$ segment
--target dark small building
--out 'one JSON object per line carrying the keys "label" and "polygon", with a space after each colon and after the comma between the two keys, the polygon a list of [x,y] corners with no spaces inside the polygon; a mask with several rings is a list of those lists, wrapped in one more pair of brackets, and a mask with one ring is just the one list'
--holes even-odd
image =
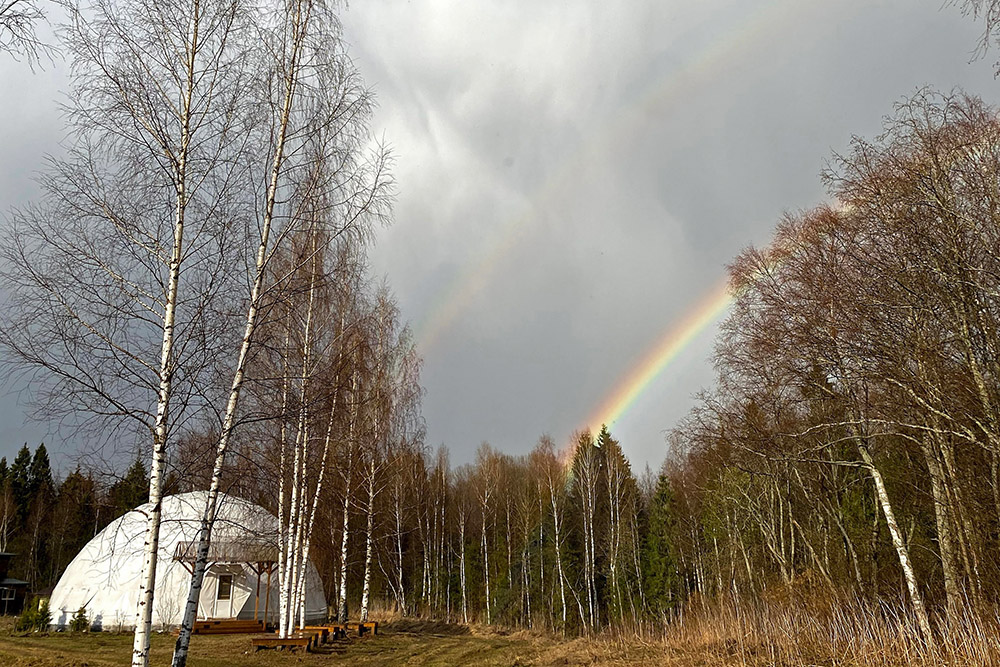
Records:
{"label": "dark small building", "polygon": [[9,577],[10,560],[17,554],[0,552],[0,615],[20,614],[24,606],[28,588],[28,582]]}

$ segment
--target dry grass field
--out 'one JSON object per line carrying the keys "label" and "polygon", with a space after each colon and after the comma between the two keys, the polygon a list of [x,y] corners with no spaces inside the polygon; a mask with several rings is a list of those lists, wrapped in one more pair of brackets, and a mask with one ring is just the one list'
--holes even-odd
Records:
{"label": "dry grass field", "polygon": [[[189,664],[193,667],[259,667],[330,665],[372,666],[425,665],[433,667],[582,665],[615,666],[664,665],[670,667],[745,666],[854,666],[875,667],[961,665],[1000,666],[1000,612],[987,618],[969,617],[952,629],[938,626],[941,634],[932,648],[919,642],[910,621],[901,616],[879,614],[848,604],[826,611],[785,600],[781,605],[763,602],[755,606],[718,606],[691,613],[647,640],[637,638],[569,639],[524,631],[506,632],[495,628],[395,619],[381,626],[379,637],[340,640],[316,653],[264,651],[250,654],[250,639],[247,635],[194,636]],[[11,632],[12,620],[0,620],[0,665],[22,667],[98,667],[128,665],[132,635],[108,633],[81,634],[63,633],[20,635]],[[173,635],[153,635],[152,665],[168,666],[174,639]]]}
{"label": "dry grass field", "polygon": [[[316,653],[264,651],[251,654],[249,636],[197,636],[192,639],[190,667],[345,665],[359,666],[410,665],[442,666],[583,665],[716,664],[671,661],[660,647],[603,643],[578,639],[566,642],[522,632],[505,634],[495,632],[481,633],[463,626],[423,623],[395,623],[388,626],[377,638],[339,640],[325,651]],[[128,665],[132,636],[107,633],[83,634],[59,633],[18,636],[0,631],[0,665],[22,667],[106,667]],[[169,665],[173,636],[155,635],[152,644],[152,665]]]}

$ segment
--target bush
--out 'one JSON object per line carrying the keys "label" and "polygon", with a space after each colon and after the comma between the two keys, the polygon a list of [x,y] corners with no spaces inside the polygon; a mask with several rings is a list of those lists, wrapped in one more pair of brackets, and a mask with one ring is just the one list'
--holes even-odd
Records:
{"label": "bush", "polygon": [[33,602],[25,607],[15,623],[15,630],[19,632],[30,632],[35,628],[37,615],[36,604]]}
{"label": "bush", "polygon": [[37,631],[44,632],[48,630],[52,619],[49,607],[48,599],[44,599],[39,606],[36,613],[35,624],[35,628]]}
{"label": "bush", "polygon": [[69,628],[72,632],[86,632],[89,628],[90,624],[85,607],[79,608],[70,621]]}
{"label": "bush", "polygon": [[19,632],[47,631],[51,623],[51,615],[47,599],[40,602],[36,597],[22,612],[15,624],[15,630]]}

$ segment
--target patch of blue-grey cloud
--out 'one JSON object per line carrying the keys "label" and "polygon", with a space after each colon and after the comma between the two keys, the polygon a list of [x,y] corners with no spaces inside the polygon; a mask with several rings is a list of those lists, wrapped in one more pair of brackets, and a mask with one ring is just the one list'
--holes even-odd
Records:
{"label": "patch of blue-grey cloud", "polygon": [[[794,0],[676,0],[463,2],[459,0],[389,0],[348,4],[343,13],[349,50],[380,103],[373,130],[393,147],[398,195],[393,226],[380,232],[372,260],[376,272],[387,275],[407,318],[418,324],[434,313],[455,283],[473,275],[482,279],[433,343],[424,347],[425,414],[429,445],[447,444],[456,462],[469,461],[483,439],[512,454],[527,451],[545,431],[563,444],[642,353],[720,278],[733,255],[750,243],[764,243],[782,212],[818,204],[824,196],[819,174],[832,151],[845,150],[852,134],[873,136],[894,103],[925,84],[946,90],[959,86],[998,102],[992,55],[969,62],[982,28],[936,0]],[[0,57],[0,208],[22,205],[36,194],[29,175],[43,167],[42,155],[56,151],[62,131],[56,102],[66,84],[61,63],[34,74],[24,65]],[[711,340],[707,336],[690,346],[613,429],[636,464],[657,466],[665,454],[663,433],[691,408],[693,394],[711,382]],[[24,425],[24,408],[13,393],[0,398],[0,455],[10,456],[22,442],[53,438],[46,425]],[[678,72],[697,71],[666,95],[657,94]],[[698,62],[720,52],[712,67],[698,70]]]}

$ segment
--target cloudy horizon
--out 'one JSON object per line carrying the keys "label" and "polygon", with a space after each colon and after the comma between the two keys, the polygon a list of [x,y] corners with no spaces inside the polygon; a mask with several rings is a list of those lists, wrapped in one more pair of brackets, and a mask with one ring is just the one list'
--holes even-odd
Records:
{"label": "cloudy horizon", "polygon": [[[1000,99],[993,54],[972,58],[982,27],[939,1],[846,2],[710,0],[696,4],[675,1],[487,3],[412,1],[348,5],[343,14],[348,51],[380,103],[371,129],[393,147],[398,195],[392,226],[380,231],[370,258],[375,274],[386,276],[413,328],[422,357],[428,446],[447,445],[454,463],[468,463],[483,440],[510,454],[525,453],[545,432],[564,445],[655,344],[704,300],[725,273],[725,266],[744,246],[766,243],[783,212],[812,207],[826,200],[819,174],[834,152],[847,150],[852,135],[874,136],[894,104],[925,85],[946,91],[961,87],[995,105]],[[38,193],[31,180],[64,133],[56,102],[65,87],[66,66],[59,61],[37,73],[7,58],[0,62],[6,94],[0,112],[4,136],[0,169],[0,212],[27,203]],[[706,326],[610,427],[637,469],[659,466],[666,452],[663,434],[690,410],[694,394],[713,382],[710,359],[715,326]],[[0,455],[11,458],[21,444],[45,439],[57,452],[66,449],[46,425],[26,424],[15,392],[0,397]]]}

